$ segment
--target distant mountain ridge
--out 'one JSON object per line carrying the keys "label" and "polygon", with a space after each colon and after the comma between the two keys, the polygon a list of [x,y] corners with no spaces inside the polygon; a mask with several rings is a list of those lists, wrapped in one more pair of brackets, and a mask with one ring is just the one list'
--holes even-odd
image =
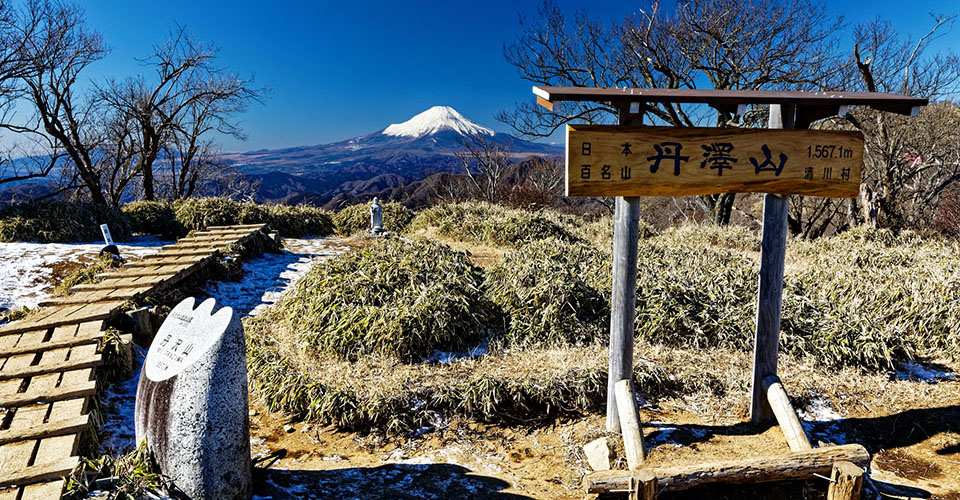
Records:
{"label": "distant mountain ridge", "polygon": [[338,195],[347,194],[353,196],[376,195],[380,190],[394,188],[424,179],[433,173],[458,172],[462,168],[454,153],[463,149],[463,140],[482,135],[488,141],[501,145],[509,145],[512,155],[518,159],[530,156],[546,156],[561,155],[563,151],[559,146],[522,140],[511,135],[497,132],[473,122],[449,106],[434,106],[402,123],[392,124],[377,132],[333,143],[271,150],[263,150],[223,155],[239,172],[256,180],[261,184],[256,197],[262,201],[278,201],[307,200],[315,204],[325,204]]}

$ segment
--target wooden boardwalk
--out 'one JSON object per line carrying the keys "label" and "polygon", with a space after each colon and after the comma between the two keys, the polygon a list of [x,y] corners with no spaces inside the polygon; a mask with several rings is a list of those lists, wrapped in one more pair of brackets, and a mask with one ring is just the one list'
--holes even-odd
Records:
{"label": "wooden boardwalk", "polygon": [[100,276],[102,282],[75,286],[71,295],[41,303],[42,308],[28,317],[0,327],[0,489],[0,500],[47,500],[60,498],[64,485],[63,479],[79,462],[78,449],[82,432],[91,429],[89,410],[90,398],[97,391],[95,371],[103,359],[99,349],[107,320],[120,313],[121,306],[130,300],[157,294],[193,275],[211,263],[232,245],[248,241],[264,230],[265,224],[210,227],[162,248],[157,253]]}

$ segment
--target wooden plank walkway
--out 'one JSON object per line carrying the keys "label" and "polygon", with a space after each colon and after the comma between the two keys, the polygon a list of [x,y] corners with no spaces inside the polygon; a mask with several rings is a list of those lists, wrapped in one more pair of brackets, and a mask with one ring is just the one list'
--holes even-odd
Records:
{"label": "wooden plank walkway", "polygon": [[65,483],[62,479],[79,464],[78,448],[81,434],[92,426],[89,414],[90,397],[97,392],[95,371],[102,361],[99,345],[107,321],[119,312],[124,302],[162,292],[201,270],[232,245],[245,242],[264,230],[264,224],[208,228],[163,249],[156,254],[101,275],[101,283],[72,287],[73,294],[44,302],[41,309],[24,319],[0,327],[0,500],[46,500],[60,498]]}

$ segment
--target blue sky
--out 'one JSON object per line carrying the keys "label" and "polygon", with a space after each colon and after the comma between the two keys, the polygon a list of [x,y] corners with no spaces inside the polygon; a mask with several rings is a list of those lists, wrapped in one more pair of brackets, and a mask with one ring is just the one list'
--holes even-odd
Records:
{"label": "blue sky", "polygon": [[[433,105],[449,105],[480,124],[505,132],[506,127],[493,118],[498,110],[512,107],[516,101],[533,98],[530,87],[502,57],[502,47],[518,36],[518,13],[534,17],[540,0],[463,2],[455,1],[409,2],[356,0],[332,2],[164,0],[160,2],[89,0],[82,3],[90,26],[100,31],[113,51],[90,69],[85,77],[99,81],[109,76],[121,77],[143,71],[136,59],[147,55],[153,45],[162,43],[176,23],[184,25],[198,40],[213,42],[221,48],[220,64],[255,76],[257,84],[271,88],[272,96],[262,105],[255,104],[241,119],[249,141],[222,140],[225,151],[235,151],[326,143],[368,133],[403,120]],[[880,15],[895,21],[899,30],[920,36],[931,26],[929,12],[951,12],[960,10],[957,0],[916,1],[829,1],[830,8],[853,24]],[[557,2],[568,13],[585,6],[594,18],[618,21],[638,7],[639,2]],[[960,24],[953,33],[937,42],[939,47],[960,47]]]}

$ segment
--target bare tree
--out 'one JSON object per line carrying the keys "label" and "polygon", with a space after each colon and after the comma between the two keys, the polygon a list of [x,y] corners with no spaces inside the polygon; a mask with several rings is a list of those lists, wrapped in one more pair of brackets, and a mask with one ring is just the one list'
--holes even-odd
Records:
{"label": "bare tree", "polygon": [[[842,19],[829,16],[823,3],[816,0],[761,0],[749,3],[732,0],[686,0],[669,9],[655,0],[622,23],[614,23],[608,28],[579,11],[570,22],[553,3],[544,3],[535,22],[522,19],[519,39],[505,48],[505,57],[525,79],[536,84],[566,86],[696,88],[706,81],[715,89],[818,89],[844,66],[835,48]],[[518,104],[514,110],[501,112],[497,117],[525,136],[548,136],[568,122],[610,123],[618,111],[609,103],[558,103],[551,112],[528,101]],[[678,126],[704,125],[709,118],[703,107],[657,103],[642,110],[651,122]],[[735,199],[733,193],[700,197],[702,204],[717,223],[728,224]],[[721,112],[714,117],[716,126],[745,126],[757,122],[756,117],[737,117]]]}
{"label": "bare tree", "polygon": [[173,144],[180,154],[177,158],[168,158],[169,165],[179,164],[179,173],[172,178],[176,184],[169,190],[173,197],[182,197],[188,184],[195,185],[197,172],[191,172],[191,167],[210,164],[198,161],[197,152],[209,150],[204,139],[207,133],[213,131],[239,138],[246,138],[238,126],[230,121],[231,117],[245,110],[250,100],[258,101],[264,96],[265,90],[252,88],[252,81],[214,65],[218,50],[211,46],[194,41],[183,27],[178,27],[164,44],[155,48],[151,56],[143,60],[143,64],[153,66],[157,80],[151,85],[141,76],[119,81],[110,81],[100,92],[101,99],[111,107],[134,118],[138,126],[137,132],[139,144],[138,167],[142,175],[143,195],[146,200],[155,199],[154,166],[159,154]]}
{"label": "bare tree", "polygon": [[481,198],[490,202],[497,202],[500,197],[503,178],[511,162],[510,145],[506,143],[498,143],[491,137],[481,134],[460,137],[460,140],[463,149],[455,154],[471,184]]}
{"label": "bare tree", "polygon": [[100,34],[87,29],[82,12],[74,5],[50,1],[30,0],[22,10],[18,25],[25,39],[19,53],[28,68],[20,81],[24,87],[24,97],[34,108],[34,117],[23,129],[45,134],[56,149],[63,151],[86,188],[92,201],[99,203],[107,203],[101,188],[101,180],[94,158],[94,153],[101,144],[102,138],[93,125],[97,115],[96,100],[83,98],[77,84],[80,73],[88,66],[104,57],[107,51]]}
{"label": "bare tree", "polygon": [[[958,164],[960,116],[956,104],[942,103],[921,109],[919,116],[913,118],[861,108],[853,110],[847,117],[847,125],[863,132],[865,139],[864,175],[860,198],[849,203],[847,224],[866,222],[872,225],[900,229],[919,226],[930,220],[944,192],[959,181]],[[899,34],[891,22],[877,19],[855,28],[854,68],[846,75],[848,88],[872,91],[893,92],[937,99],[956,95],[960,88],[960,57],[948,51],[926,56],[931,42],[950,31],[957,17],[936,15],[928,32],[918,40]]]}

